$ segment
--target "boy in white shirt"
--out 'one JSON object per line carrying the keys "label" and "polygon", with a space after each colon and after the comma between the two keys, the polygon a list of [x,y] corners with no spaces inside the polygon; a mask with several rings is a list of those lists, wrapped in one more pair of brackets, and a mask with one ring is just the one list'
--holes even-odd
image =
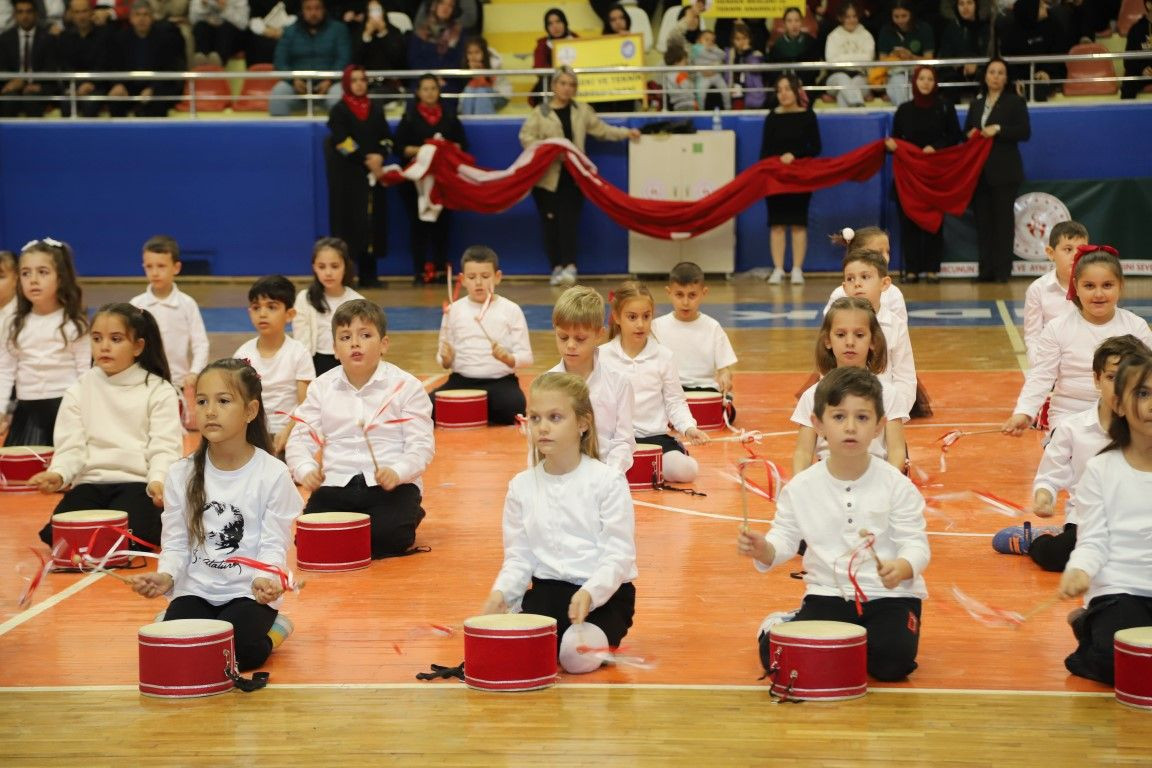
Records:
{"label": "boy in white shirt", "polygon": [[[431,403],[419,380],[382,358],[389,346],[383,309],[361,298],[342,304],[332,316],[335,355],[341,365],[315,378],[295,415],[310,427],[292,430],[287,442],[287,464],[297,482],[312,493],[302,514],[332,511],[363,512],[371,518],[372,558],[406,555],[414,543],[416,528],[424,517],[421,476],[435,455]],[[322,458],[312,455],[322,446]]]}
{"label": "boy in white shirt", "polygon": [[584,378],[589,388],[598,440],[598,451],[603,462],[623,473],[631,468],[636,443],[633,422],[634,395],[631,383],[626,377],[601,364],[598,349],[605,336],[605,303],[598,292],[586,286],[573,286],[564,291],[554,307],[552,318],[561,360],[550,372],[572,373]]}
{"label": "boy in white shirt", "polygon": [[286,326],[295,317],[294,303],[295,289],[290,280],[280,275],[270,275],[258,279],[250,288],[248,294],[250,319],[259,336],[242,344],[234,354],[235,358],[245,360],[260,376],[268,431],[273,440],[273,453],[282,458],[288,436],[294,424],[286,414],[291,413],[305,398],[308,384],[316,377],[312,357],[302,343],[287,335]]}
{"label": "boy in white shirt", "polygon": [[476,245],[466,249],[461,259],[461,285],[467,293],[446,309],[440,328],[437,362],[444,368],[452,371],[447,381],[431,394],[441,390],[480,389],[488,393],[488,423],[501,425],[514,424],[526,409],[526,400],[515,370],[534,363],[526,321],[522,310],[516,303],[494,293],[502,278],[497,254],[488,246]]}
{"label": "boy in white shirt", "polygon": [[680,262],[670,271],[666,292],[673,303],[673,311],[652,320],[652,333],[660,343],[672,351],[676,359],[682,388],[686,391],[709,391],[723,393],[729,423],[735,422],[735,410],[732,400],[732,367],[738,360],[724,328],[714,319],[700,311],[700,306],[708,292],[703,270],[693,262]]}
{"label": "boy in white shirt", "polygon": [[[922,600],[928,596],[922,574],[931,559],[923,512],[924,500],[911,481],[895,468],[869,454],[868,445],[885,428],[881,383],[864,368],[840,367],[829,372],[817,386],[812,423],[829,444],[829,457],[796,475],[781,491],[772,528],[762,537],[744,528],[737,539],[740,555],[753,557],[756,570],[763,572],[790,560],[798,551],[801,541],[808,542],[804,560],[806,592],[795,620],[828,620],[852,623],[867,628],[867,673],[881,681],[902,680],[916,668]],[[769,670],[769,631],[761,631],[759,638],[762,664]]]}
{"label": "boy in white shirt", "polygon": [[1073,261],[1078,247],[1089,243],[1089,236],[1085,227],[1077,221],[1067,221],[1054,224],[1045,251],[1054,268],[1031,283],[1026,292],[1024,315],[1024,339],[1030,364],[1034,363],[1033,356],[1041,333],[1046,324],[1075,306],[1067,296]]}

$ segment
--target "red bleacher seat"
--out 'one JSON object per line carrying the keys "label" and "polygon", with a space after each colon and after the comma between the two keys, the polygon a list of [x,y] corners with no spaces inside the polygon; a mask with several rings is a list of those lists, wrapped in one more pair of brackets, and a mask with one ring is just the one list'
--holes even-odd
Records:
{"label": "red bleacher seat", "polygon": [[[1067,61],[1067,77],[1070,82],[1063,83],[1063,94],[1067,96],[1113,95],[1118,92],[1118,82],[1114,79],[1107,81],[1092,81],[1092,78],[1115,78],[1116,74],[1113,60]],[[1096,43],[1086,43],[1073,46],[1069,51],[1069,55],[1079,55],[1101,53],[1109,53],[1105,47]]]}
{"label": "red bleacher seat", "polygon": [[[210,78],[195,81],[196,103],[196,111],[216,112],[223,111],[231,105],[232,99],[231,87],[228,80],[224,78]],[[191,88],[191,80],[186,84],[184,93],[185,99],[175,106],[177,111],[186,112],[191,110],[191,105],[188,98]],[[194,66],[190,71],[197,72],[224,72],[223,68],[210,65]]]}
{"label": "red bleacher seat", "polygon": [[[254,112],[268,112],[268,95],[278,81],[274,79],[244,79],[242,83],[242,87],[233,104],[235,111]],[[248,68],[248,72],[274,71],[274,64],[255,64]]]}
{"label": "red bleacher seat", "polygon": [[1123,0],[1117,18],[1117,30],[1120,36],[1126,38],[1130,28],[1144,16],[1144,0]]}

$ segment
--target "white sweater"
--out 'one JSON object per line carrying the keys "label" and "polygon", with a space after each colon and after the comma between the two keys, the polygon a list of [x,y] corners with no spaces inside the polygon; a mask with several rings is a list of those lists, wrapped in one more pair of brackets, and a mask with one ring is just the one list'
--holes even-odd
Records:
{"label": "white sweater", "polygon": [[825,61],[830,62],[853,61],[869,61],[875,59],[875,42],[873,36],[861,23],[851,34],[842,26],[838,26],[830,32],[826,40],[825,55]]}
{"label": "white sweater", "polygon": [[65,392],[55,423],[54,438],[55,452],[49,470],[62,476],[64,484],[145,482],[163,481],[171,465],[180,458],[183,451],[183,432],[180,420],[177,392],[171,383],[134,365],[110,378],[100,368],[91,368]]}

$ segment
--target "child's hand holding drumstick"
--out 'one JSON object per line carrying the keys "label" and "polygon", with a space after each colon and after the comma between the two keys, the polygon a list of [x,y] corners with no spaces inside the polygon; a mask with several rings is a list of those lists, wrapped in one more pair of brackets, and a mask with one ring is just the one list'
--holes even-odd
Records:
{"label": "child's hand holding drumstick", "polygon": [[136,575],[129,577],[131,587],[138,594],[147,598],[154,598],[165,594],[173,588],[173,578],[167,573],[157,572]]}
{"label": "child's hand holding drumstick", "polygon": [[284,590],[280,582],[264,577],[258,577],[252,580],[252,592],[256,602],[266,605],[280,598],[283,594]]}
{"label": "child's hand holding drumstick", "polygon": [[482,611],[482,615],[501,613],[505,613],[509,610],[505,601],[503,593],[499,590],[493,590],[490,594],[486,602]]}
{"label": "child's hand holding drumstick", "polygon": [[751,557],[762,563],[769,564],[775,559],[775,549],[763,535],[756,534],[745,526],[740,531],[738,538],[738,551],[740,555]]}

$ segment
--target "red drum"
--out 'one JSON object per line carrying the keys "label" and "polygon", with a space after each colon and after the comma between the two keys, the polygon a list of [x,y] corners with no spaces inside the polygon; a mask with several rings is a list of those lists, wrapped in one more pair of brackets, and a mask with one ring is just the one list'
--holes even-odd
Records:
{"label": "red drum", "polygon": [[30,492],[37,489],[27,483],[32,476],[48,469],[55,451],[52,446],[10,446],[0,448],[0,492]]}
{"label": "red drum", "polygon": [[663,483],[662,464],[662,458],[663,450],[661,446],[653,444],[638,443],[633,454],[633,464],[626,474],[630,490],[650,490]]}
{"label": "red drum", "polygon": [[296,522],[297,565],[300,570],[309,571],[343,572],[367,568],[371,563],[371,523],[368,515],[354,512],[322,512],[301,515]]}
{"label": "red drum", "polygon": [[[116,544],[120,536],[111,527],[127,528],[128,516],[126,512],[114,510],[79,510],[52,515],[52,535],[54,552],[58,542],[65,541],[66,546],[54,561],[57,568],[76,568],[81,564],[72,558],[85,554],[97,560],[102,559]],[[127,566],[131,558],[126,556],[117,556],[108,559],[104,566]],[[119,544],[119,549],[128,549],[130,542],[126,538]],[[88,549],[91,542],[92,550]]]}
{"label": "red drum", "polygon": [[850,623],[830,621],[793,621],[779,624],[771,628],[769,637],[773,694],[789,699],[832,701],[861,697],[867,692],[867,637],[865,628]]}
{"label": "red drum", "polygon": [[435,393],[435,426],[448,429],[462,429],[484,427],[488,424],[487,391],[475,389],[459,389],[457,390],[442,390]]}
{"label": "red drum", "polygon": [[697,423],[697,427],[702,430],[718,430],[724,428],[724,398],[722,394],[717,392],[686,392],[685,397],[693,417]]}
{"label": "red drum", "polygon": [[555,683],[557,676],[557,630],[555,618],[534,614],[494,614],[469,618],[464,622],[465,682],[471,688],[490,691],[525,691],[549,687]]}
{"label": "red drum", "polygon": [[224,693],[233,688],[233,682],[226,672],[235,670],[234,632],[232,624],[225,621],[205,619],[181,619],[148,624],[138,631],[139,655],[139,691],[148,696],[172,698],[198,697]]}
{"label": "red drum", "polygon": [[1130,706],[1143,709],[1152,709],[1152,627],[1137,627],[1117,631],[1114,636],[1115,694],[1117,701]]}

